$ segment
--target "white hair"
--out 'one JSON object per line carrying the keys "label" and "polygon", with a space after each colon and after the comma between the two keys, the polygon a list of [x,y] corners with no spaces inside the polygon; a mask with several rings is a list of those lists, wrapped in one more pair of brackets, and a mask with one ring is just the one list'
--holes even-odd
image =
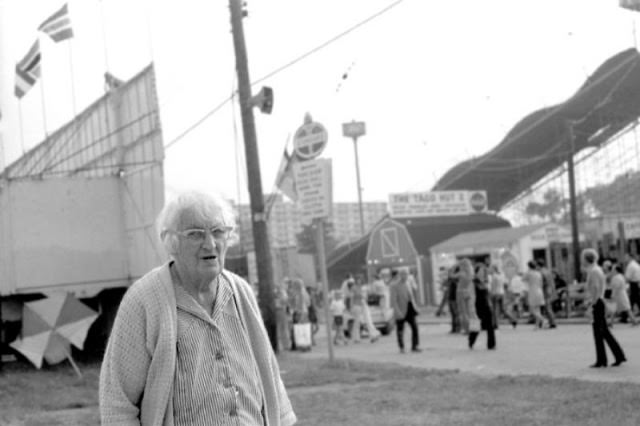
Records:
{"label": "white hair", "polygon": [[238,241],[238,236],[236,230],[236,221],[234,212],[230,203],[218,194],[211,194],[195,191],[187,191],[179,194],[173,199],[166,203],[159,215],[156,224],[161,240],[168,254],[173,255],[177,252],[178,241],[175,234],[167,231],[176,231],[181,229],[187,223],[194,220],[203,221],[210,220],[214,220],[232,228],[228,243],[229,247]]}

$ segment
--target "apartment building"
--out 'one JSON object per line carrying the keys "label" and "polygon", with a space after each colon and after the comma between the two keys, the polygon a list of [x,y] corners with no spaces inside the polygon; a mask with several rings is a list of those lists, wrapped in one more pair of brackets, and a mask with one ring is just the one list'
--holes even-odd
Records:
{"label": "apartment building", "polygon": [[[297,245],[296,234],[300,232],[302,228],[299,211],[295,203],[289,201],[285,201],[281,195],[277,195],[270,211],[269,218],[270,243],[273,248],[293,247]],[[333,204],[333,214],[329,221],[333,224],[334,236],[338,242],[345,242],[357,239],[361,236],[360,217],[358,202],[341,202]],[[251,217],[250,204],[241,204],[236,206],[238,214],[238,225],[240,233],[240,245],[244,250],[251,251],[253,246],[253,237],[251,231]],[[362,202],[365,233],[387,213],[387,202]]]}

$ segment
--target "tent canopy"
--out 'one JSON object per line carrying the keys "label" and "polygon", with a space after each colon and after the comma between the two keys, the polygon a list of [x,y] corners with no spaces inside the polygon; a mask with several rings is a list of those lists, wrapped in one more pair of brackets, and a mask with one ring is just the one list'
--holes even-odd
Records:
{"label": "tent canopy", "polygon": [[[640,55],[634,47],[617,54],[605,61],[570,99],[563,103],[536,111],[523,118],[496,147],[482,156],[461,162],[445,173],[434,186],[433,190],[487,190],[489,209],[497,211],[567,160],[569,153],[576,153],[585,148],[599,146],[635,123],[640,114]],[[570,137],[573,133],[573,144]]]}
{"label": "tent canopy", "polygon": [[512,243],[528,235],[547,225],[545,224],[537,224],[514,228],[508,227],[461,233],[442,242],[432,247],[431,250],[434,253],[447,253],[454,252],[461,249],[477,249],[489,247],[494,247]]}

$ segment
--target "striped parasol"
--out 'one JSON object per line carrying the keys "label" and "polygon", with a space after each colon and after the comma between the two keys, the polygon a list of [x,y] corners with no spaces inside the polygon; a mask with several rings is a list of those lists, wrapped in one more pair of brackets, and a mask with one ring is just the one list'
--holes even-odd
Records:
{"label": "striped parasol", "polygon": [[80,377],[82,375],[71,356],[70,345],[72,344],[79,349],[83,349],[87,333],[91,325],[99,315],[69,293],[65,293],[48,297],[37,301],[25,303],[23,308],[22,332],[20,337],[9,345],[21,353],[35,365],[38,369],[42,367],[43,360],[50,364],[55,364],[68,359]]}

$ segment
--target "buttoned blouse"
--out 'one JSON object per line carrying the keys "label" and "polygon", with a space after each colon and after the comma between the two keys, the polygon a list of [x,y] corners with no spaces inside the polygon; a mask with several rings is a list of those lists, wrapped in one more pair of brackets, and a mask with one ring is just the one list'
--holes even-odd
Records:
{"label": "buttoned blouse", "polygon": [[256,362],[251,352],[249,339],[242,324],[231,286],[221,275],[218,291],[212,315],[208,314],[202,306],[180,285],[175,285],[178,329],[177,338],[177,358],[173,405],[175,426],[220,425],[254,426],[264,425],[262,388]]}

